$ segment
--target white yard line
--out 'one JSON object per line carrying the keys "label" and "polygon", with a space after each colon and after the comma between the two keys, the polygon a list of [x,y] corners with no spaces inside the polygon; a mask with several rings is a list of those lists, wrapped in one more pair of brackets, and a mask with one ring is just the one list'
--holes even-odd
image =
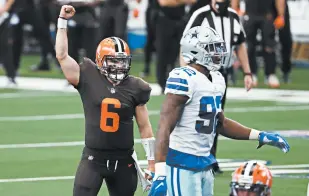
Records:
{"label": "white yard line", "polygon": [[71,96],[75,96],[75,94],[69,93],[61,93],[57,92],[53,93],[47,92],[18,92],[14,93],[0,93],[0,99],[5,99],[22,98],[27,98],[44,97],[58,97]]}
{"label": "white yard line", "polygon": [[[22,148],[20,149],[29,148],[43,148],[58,147],[62,147],[79,146],[84,146],[84,141],[74,141],[70,142],[58,142],[40,143],[36,143],[18,144],[4,144],[0,145],[0,149],[11,149]],[[140,144],[141,143],[141,139],[134,139],[134,143],[136,144]],[[230,139],[222,136],[219,136],[219,140],[228,140]]]}
{"label": "white yard line", "polygon": [[38,143],[20,144],[6,144],[0,145],[0,149],[6,149],[23,148],[42,148],[57,147],[61,147],[78,146],[82,146],[84,145],[84,141],[74,141],[72,142],[63,142],[45,143]]}
{"label": "white yard line", "polygon": [[[227,108],[224,112],[231,113],[235,113],[256,112],[264,112],[285,111],[294,111],[309,110],[309,105],[292,105],[288,106],[271,106],[265,107],[267,106],[259,107],[247,107]],[[0,117],[0,122],[13,121],[33,121],[52,120],[56,120],[77,119],[82,119],[84,118],[84,114],[80,113],[78,114],[68,114],[48,115],[28,116],[12,116]],[[148,115],[159,115],[160,111],[158,110],[150,110]]]}
{"label": "white yard line", "polygon": [[[67,180],[71,180],[75,178],[74,176],[57,176],[53,177],[44,177],[26,178],[20,178],[4,179],[0,179],[0,183],[4,183],[23,182],[29,182],[48,181],[52,181]],[[309,170],[307,169],[298,169],[300,170],[292,169],[283,169],[279,170],[271,169],[271,172],[273,175],[278,174],[305,174],[309,173]],[[225,171],[233,171],[237,168],[235,167],[223,167],[222,170]],[[142,168],[144,168],[147,166],[144,164],[145,160],[140,160],[142,161],[139,161]],[[296,164],[296,168],[298,168]],[[277,167],[275,166],[274,166],[272,167]]]}
{"label": "white yard line", "polygon": [[[61,147],[78,146],[84,146],[84,141],[75,141],[71,142],[62,142],[44,143],[37,143],[19,144],[6,144],[0,145],[0,149],[6,149],[23,148],[42,148],[57,147]],[[141,143],[141,139],[134,139],[134,143]]]}
{"label": "white yard line", "polygon": [[[296,90],[274,89],[262,89],[254,88],[248,92],[243,88],[239,88],[229,87],[227,92],[227,96],[228,100],[250,100],[271,101],[275,101],[297,103],[309,103],[309,91]],[[68,86],[66,79],[39,78],[23,77],[18,77],[17,80],[18,85],[17,89],[30,90],[38,90],[46,92],[51,91],[63,92],[67,93],[71,92],[76,93],[77,91],[72,86]],[[161,89],[158,84],[150,84],[152,89],[151,95],[161,95]],[[0,88],[4,88],[7,81],[7,78],[3,76],[0,76]]]}
{"label": "white yard line", "polygon": [[292,169],[303,168],[307,168],[307,169],[309,168],[309,164],[297,164],[295,165],[280,165],[268,166],[268,168],[273,169]]}
{"label": "white yard line", "polygon": [[45,177],[29,178],[23,178],[7,179],[0,179],[0,183],[19,182],[28,182],[45,181],[52,181],[65,180],[69,180],[74,179],[74,176],[59,176],[57,177]]}
{"label": "white yard line", "polygon": [[26,116],[4,117],[0,117],[0,122],[2,121],[6,122],[7,121],[35,121],[52,120],[57,120],[74,119],[80,119],[84,118],[84,114],[80,113],[81,114],[68,114],[50,115],[46,115],[30,116]]}

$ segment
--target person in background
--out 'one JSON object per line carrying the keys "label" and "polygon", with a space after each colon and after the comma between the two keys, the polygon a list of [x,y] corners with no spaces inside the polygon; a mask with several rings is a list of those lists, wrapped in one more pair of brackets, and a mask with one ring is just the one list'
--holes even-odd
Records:
{"label": "person in background", "polygon": [[10,18],[10,14],[9,13],[11,9],[14,2],[14,0],[1,0],[0,3],[0,57],[2,61],[8,80],[8,87],[12,87],[16,86],[16,82],[15,80],[16,74],[16,70],[14,69],[12,51],[12,41],[10,38],[10,31],[11,29],[9,23]]}
{"label": "person in background", "polygon": [[[43,20],[46,25],[45,29],[46,28],[48,28],[50,31],[50,26],[53,22],[55,25],[57,17],[55,16],[54,12],[56,8],[56,0],[40,0],[38,1],[36,7],[38,7],[37,11],[42,15]],[[50,59],[49,57],[50,53],[46,53],[48,52],[45,50],[41,50],[41,62],[38,64],[49,68],[50,68]],[[31,68],[32,71],[40,70],[41,69],[40,66],[36,65],[31,66]],[[57,60],[55,59],[57,67],[57,69],[60,69],[60,65],[59,65]],[[52,37],[52,42],[54,45],[54,37]]]}
{"label": "person in background", "polygon": [[[248,52],[249,60],[253,77],[253,86],[258,86],[258,77],[257,79],[258,68],[256,58],[256,52],[257,40],[256,38],[258,29],[260,29],[262,33],[262,39],[263,53],[265,72],[265,82],[269,87],[273,88],[277,88],[281,85],[276,75],[276,71],[277,63],[275,53],[275,48],[276,44],[275,37],[275,29],[281,29],[284,25],[284,19],[285,5],[284,0],[275,0],[277,15],[273,9],[273,0],[245,0],[246,10],[245,8],[244,23],[245,31],[247,36]],[[232,8],[235,10],[239,10],[239,0],[232,0]]]}
{"label": "person in background", "polygon": [[[279,13],[276,8],[277,7],[276,2],[278,3],[277,1],[273,1],[273,8],[276,15],[278,25],[276,25],[279,31],[279,38],[281,45],[281,53],[282,63],[281,70],[283,75],[282,80],[285,84],[290,82],[290,74],[292,66],[291,60],[292,50],[292,42],[293,44],[290,23],[290,17],[288,5],[286,0],[283,0],[285,4],[285,11],[283,16],[278,14]],[[279,2],[279,3],[283,4],[283,2]],[[284,23],[284,25],[281,24]]]}
{"label": "person in background", "polygon": [[156,22],[156,30],[155,34],[156,40],[156,49],[157,53],[156,70],[157,81],[161,88],[163,93],[165,87],[167,76],[170,70],[174,68],[176,60],[178,56],[180,45],[180,41],[186,23],[188,19],[188,12],[187,8],[197,2],[194,0],[156,0],[156,6],[158,10],[158,16]]}
{"label": "person in background", "polygon": [[[85,52],[84,56],[86,56],[92,60],[95,61],[96,48],[95,46],[98,42],[97,38],[99,27],[99,22],[94,8],[100,3],[98,0],[94,0],[92,1],[69,1],[71,2],[66,1],[65,3],[74,6],[76,10],[75,16],[68,21],[69,54],[75,61],[79,61],[81,59],[80,50],[83,48]],[[59,3],[61,5],[64,3]]]}
{"label": "person in background", "polygon": [[124,40],[127,40],[127,28],[128,12],[129,12],[127,3],[123,0],[103,0],[105,1],[101,1],[101,5],[100,24],[100,33],[99,40],[112,36],[115,36],[120,38]]}
{"label": "person in background", "polygon": [[150,75],[150,66],[153,52],[155,51],[155,34],[156,30],[155,25],[156,27],[156,21],[158,14],[158,12],[155,6],[155,1],[157,0],[149,0],[148,2],[148,6],[146,12],[146,21],[147,39],[146,44],[144,50],[144,68],[143,72],[140,73],[141,77],[146,77]]}
{"label": "person in background", "polygon": [[23,25],[28,24],[32,25],[34,35],[38,40],[41,47],[42,52],[43,56],[42,57],[42,61],[36,66],[32,67],[32,71],[46,71],[50,70],[50,66],[47,58],[47,54],[52,54],[53,59],[56,59],[55,51],[49,29],[49,27],[43,19],[42,13],[35,5],[34,0],[19,0],[14,2],[12,9],[13,14],[11,20],[12,27],[13,47],[13,63],[16,71],[19,69],[23,45]]}

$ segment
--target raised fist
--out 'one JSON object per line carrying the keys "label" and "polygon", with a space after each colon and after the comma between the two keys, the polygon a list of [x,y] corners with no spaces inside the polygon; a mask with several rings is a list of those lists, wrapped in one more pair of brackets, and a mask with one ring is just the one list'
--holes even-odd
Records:
{"label": "raised fist", "polygon": [[63,5],[61,9],[60,14],[59,16],[65,18],[65,19],[69,19],[73,17],[75,13],[76,12],[74,7],[70,5]]}

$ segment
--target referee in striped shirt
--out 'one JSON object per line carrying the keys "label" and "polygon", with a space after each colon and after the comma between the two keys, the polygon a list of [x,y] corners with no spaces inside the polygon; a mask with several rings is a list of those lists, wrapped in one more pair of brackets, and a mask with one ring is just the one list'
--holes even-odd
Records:
{"label": "referee in striped shirt", "polygon": [[[245,88],[249,91],[252,86],[252,77],[249,64],[246,45],[245,44],[245,33],[240,22],[239,18],[237,14],[233,9],[229,8],[230,4],[230,0],[216,0],[215,3],[210,3],[196,10],[192,15],[189,21],[186,26],[184,33],[188,30],[196,26],[200,26],[204,22],[217,31],[225,41],[229,55],[226,66],[220,70],[225,79],[226,84],[227,86],[227,72],[226,68],[230,67],[232,63],[232,54],[235,48],[238,57],[242,66],[244,74],[244,78]],[[218,135],[218,131],[215,138],[211,153],[216,156],[217,141]],[[214,167],[214,171],[217,173],[221,173],[221,171],[217,164]],[[226,98],[226,91],[222,101],[222,109],[224,109],[225,102]],[[185,65],[184,59],[180,59],[181,66]]]}

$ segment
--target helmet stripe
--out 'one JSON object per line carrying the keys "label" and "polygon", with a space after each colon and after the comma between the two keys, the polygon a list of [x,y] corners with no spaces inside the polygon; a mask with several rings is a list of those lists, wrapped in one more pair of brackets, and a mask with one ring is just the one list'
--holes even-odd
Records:
{"label": "helmet stripe", "polygon": [[248,162],[246,162],[241,172],[241,175],[244,175],[245,170],[248,164]]}
{"label": "helmet stripe", "polygon": [[124,41],[121,39],[119,39],[122,52],[125,52]]}
{"label": "helmet stripe", "polygon": [[111,37],[112,42],[113,41],[115,49],[115,52],[119,52],[119,49],[116,41],[114,37]]}
{"label": "helmet stripe", "polygon": [[252,167],[254,167],[256,163],[257,162],[249,161],[245,169],[244,175],[247,176],[249,176],[250,172],[252,169]]}
{"label": "helmet stripe", "polygon": [[111,38],[113,41],[115,45],[115,51],[118,52],[123,52],[119,38],[115,37],[111,37]]}
{"label": "helmet stripe", "polygon": [[250,171],[249,176],[252,176],[253,174],[254,168],[256,167],[257,163],[256,161],[252,166]]}

